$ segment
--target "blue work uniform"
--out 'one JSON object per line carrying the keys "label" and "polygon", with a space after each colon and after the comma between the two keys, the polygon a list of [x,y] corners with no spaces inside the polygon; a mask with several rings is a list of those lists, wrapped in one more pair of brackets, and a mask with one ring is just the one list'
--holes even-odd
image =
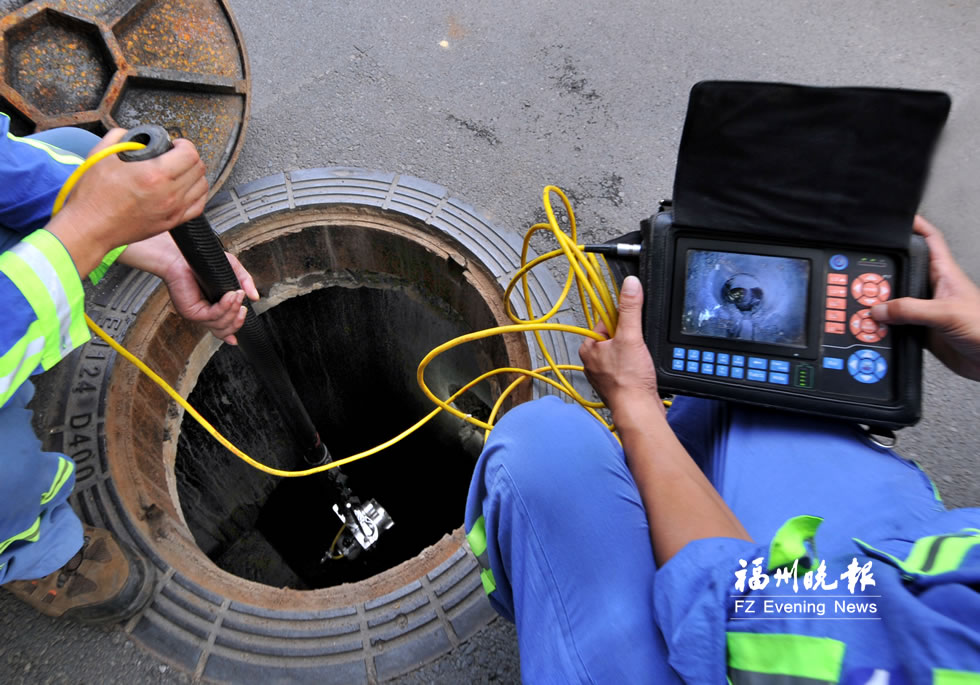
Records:
{"label": "blue work uniform", "polygon": [[[50,368],[89,338],[84,314],[84,288],[70,255],[57,238],[45,230],[56,195],[70,174],[99,138],[77,128],[22,138],[9,133],[9,117],[0,113],[0,297],[4,314],[0,321],[0,455],[0,582],[39,578],[61,567],[82,545],[82,526],[66,501],[74,485],[75,465],[66,455],[43,452],[31,425],[31,411],[26,407],[34,392],[29,376]],[[91,274],[96,280],[105,272],[118,249]],[[71,153],[46,141],[53,140],[75,149]]]}
{"label": "blue work uniform", "polygon": [[483,584],[494,609],[517,624],[523,680],[534,683],[727,683],[751,685],[838,683],[872,685],[907,683],[980,685],[980,509],[945,510],[928,478],[914,463],[870,442],[851,424],[706,400],[678,397],[667,416],[672,429],[756,542],[718,538],[690,542],[660,569],[656,567],[645,508],[617,440],[579,407],[550,397],[513,408],[495,427],[478,462],[468,496],[465,523],[469,544],[481,563]]}

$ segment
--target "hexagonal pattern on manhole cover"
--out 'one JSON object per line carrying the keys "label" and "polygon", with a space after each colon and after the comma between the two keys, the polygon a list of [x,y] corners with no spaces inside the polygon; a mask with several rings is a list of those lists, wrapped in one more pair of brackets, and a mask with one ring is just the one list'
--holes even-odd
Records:
{"label": "hexagonal pattern on manhole cover", "polygon": [[195,143],[206,165],[213,193],[227,176],[243,142],[250,101],[250,78],[247,58],[237,25],[225,0],[0,0],[0,109],[11,117],[11,132],[20,135],[62,126],[78,126],[100,134],[117,125],[128,128],[147,123],[160,124],[175,137],[186,137]]}

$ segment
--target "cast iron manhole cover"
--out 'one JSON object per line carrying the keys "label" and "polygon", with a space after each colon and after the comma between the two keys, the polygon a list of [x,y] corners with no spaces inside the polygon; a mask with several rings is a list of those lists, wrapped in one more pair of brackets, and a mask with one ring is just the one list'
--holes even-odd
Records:
{"label": "cast iron manhole cover", "polygon": [[11,132],[18,136],[61,126],[78,126],[100,134],[117,125],[127,128],[146,123],[160,124],[176,137],[186,137],[195,143],[206,165],[213,193],[226,178],[242,145],[249,109],[250,79],[247,58],[237,25],[224,0],[0,0],[0,110],[11,116]]}

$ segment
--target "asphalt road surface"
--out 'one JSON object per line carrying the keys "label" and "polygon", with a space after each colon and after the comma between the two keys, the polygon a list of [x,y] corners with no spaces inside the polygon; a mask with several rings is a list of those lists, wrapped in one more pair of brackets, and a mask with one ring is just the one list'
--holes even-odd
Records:
{"label": "asphalt road surface", "polygon": [[[231,0],[252,63],[253,101],[246,141],[229,186],[285,170],[334,165],[354,166],[408,174],[441,184],[482,210],[497,223],[519,232],[542,217],[541,188],[551,182],[570,192],[586,240],[603,240],[636,228],[670,192],[689,87],[701,79],[773,80],[820,85],[876,85],[946,90],[953,98],[953,107],[921,211],[946,232],[955,254],[972,277],[980,277],[980,241],[976,240],[980,201],[980,7],[975,0],[761,1],[718,3],[707,0],[594,2],[515,2],[362,0],[353,2]],[[0,683],[184,683],[190,679],[131,644],[124,633],[65,624],[37,616],[0,592]],[[900,452],[923,463],[950,506],[980,506],[980,402],[977,387],[957,378],[930,357],[926,364],[924,420],[900,434]],[[403,683],[512,682],[520,679],[515,636],[512,627],[498,620],[450,654],[396,681]]]}

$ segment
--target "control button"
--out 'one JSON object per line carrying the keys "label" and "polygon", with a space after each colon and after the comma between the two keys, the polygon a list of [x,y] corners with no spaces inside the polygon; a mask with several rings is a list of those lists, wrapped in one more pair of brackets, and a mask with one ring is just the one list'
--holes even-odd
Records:
{"label": "control button", "polygon": [[771,360],[769,366],[770,370],[773,371],[787,373],[790,371],[790,364],[788,361],[778,360]]}
{"label": "control button", "polygon": [[859,382],[867,384],[875,383],[883,379],[887,372],[887,363],[877,351],[864,349],[850,355],[847,361],[847,368],[852,377]]}
{"label": "control button", "polygon": [[833,273],[829,273],[827,279],[828,284],[837,285],[846,285],[850,282],[847,274]]}
{"label": "control button", "polygon": [[716,376],[729,377],[729,366],[725,365],[721,365],[719,364],[716,368]]}
{"label": "control button", "polygon": [[710,363],[702,363],[700,370],[702,374],[714,375],[714,364]]}
{"label": "control button", "polygon": [[846,299],[840,298],[827,298],[826,303],[826,309],[833,309],[842,310],[846,309]]}
{"label": "control button", "polygon": [[747,379],[751,381],[764,382],[768,379],[765,372],[757,369],[748,369]]}
{"label": "control button", "polygon": [[700,350],[690,349],[687,353],[687,358],[690,360],[700,360]]}
{"label": "control button", "polygon": [[730,355],[727,353],[718,353],[717,358],[717,363],[722,365],[726,365],[730,364]]}
{"label": "control button", "polygon": [[699,363],[695,361],[688,361],[686,369],[688,372],[697,373],[699,370]]}
{"label": "control button", "polygon": [[849,323],[850,332],[861,341],[870,344],[878,342],[884,338],[888,332],[888,327],[875,321],[870,315],[870,309],[864,309],[857,312],[851,316]]}
{"label": "control button", "polygon": [[781,373],[769,372],[769,382],[774,384],[789,385],[789,375],[786,373]]}
{"label": "control button", "polygon": [[831,321],[842,322],[846,321],[846,312],[841,310],[825,310],[825,316],[826,320]]}
{"label": "control button", "polygon": [[763,358],[750,357],[748,361],[749,368],[753,369],[757,369],[766,370],[768,366],[767,360]]}
{"label": "control button", "polygon": [[838,370],[842,370],[844,367],[844,361],[842,358],[828,357],[823,357],[823,367],[829,369]]}
{"label": "control button", "polygon": [[887,300],[890,296],[890,286],[881,274],[873,273],[864,273],[855,278],[851,284],[851,295],[859,302],[866,307],[870,307]]}
{"label": "control button", "polygon": [[684,360],[680,359],[672,359],[672,370],[679,371],[683,371],[685,368],[685,364]]}
{"label": "control button", "polygon": [[827,321],[825,324],[825,332],[832,334],[846,334],[846,329],[844,323],[839,322]]}
{"label": "control button", "polygon": [[673,350],[673,359],[684,359],[686,354],[685,348],[675,347]]}
{"label": "control button", "polygon": [[734,355],[733,354],[731,364],[738,367],[744,366],[745,362],[744,356],[740,355]]}
{"label": "control button", "polygon": [[841,254],[835,254],[830,258],[829,263],[832,268],[838,271],[845,269],[848,265],[848,261],[847,257]]}
{"label": "control button", "polygon": [[841,297],[846,298],[848,293],[846,286],[828,285],[827,288],[827,297]]}
{"label": "control button", "polygon": [[710,351],[706,351],[702,353],[701,361],[706,362],[713,363],[715,360],[715,353]]}
{"label": "control button", "polygon": [[735,379],[744,379],[744,368],[736,366],[731,368],[731,377]]}

